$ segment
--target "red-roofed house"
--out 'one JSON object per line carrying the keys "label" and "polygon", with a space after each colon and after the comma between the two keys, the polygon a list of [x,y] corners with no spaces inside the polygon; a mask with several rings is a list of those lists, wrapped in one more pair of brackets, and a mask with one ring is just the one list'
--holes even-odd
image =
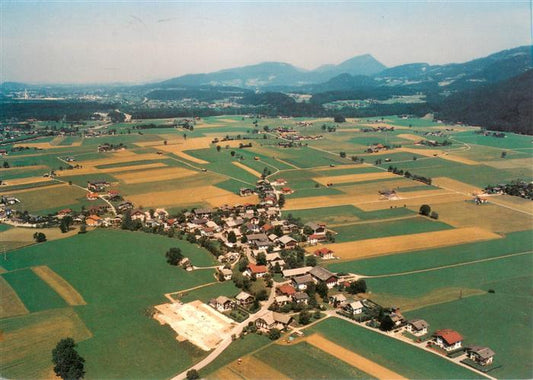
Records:
{"label": "red-roofed house", "polygon": [[97,200],[98,198],[98,194],[93,192],[88,192],[86,196],[88,200]]}
{"label": "red-roofed house", "polygon": [[281,190],[283,194],[288,194],[286,195],[294,193],[294,190],[290,189],[292,188],[287,187],[283,187]]}
{"label": "red-roofed house", "polygon": [[273,183],[273,185],[282,186],[286,185],[287,183],[287,181],[286,180],[282,178],[280,178],[276,179]]}
{"label": "red-roofed house", "polygon": [[315,245],[322,241],[326,240],[326,235],[320,234],[311,234],[313,235],[309,235],[307,238],[308,243],[312,245]]}
{"label": "red-roofed house", "polygon": [[280,294],[291,296],[295,294],[296,292],[295,288],[289,284],[284,284],[277,288],[277,289]]}
{"label": "red-roofed house", "polygon": [[102,220],[99,216],[95,215],[91,215],[87,217],[86,217],[85,221],[86,225],[92,227],[96,227],[101,225],[103,221]]}
{"label": "red-roofed house", "polygon": [[267,274],[267,267],[264,265],[258,265],[250,263],[249,265],[248,263],[248,267],[244,273],[246,275],[250,277],[254,275],[258,278],[260,278]]}
{"label": "red-roofed house", "polygon": [[333,253],[335,253],[331,250],[325,247],[322,248],[314,251],[315,256],[317,256],[325,260],[332,259],[334,258]]}
{"label": "red-roofed house", "polygon": [[449,329],[443,329],[437,331],[433,334],[434,338],[434,343],[438,346],[442,348],[447,351],[451,351],[456,350],[461,348],[462,344],[463,337],[457,332],[453,330]]}

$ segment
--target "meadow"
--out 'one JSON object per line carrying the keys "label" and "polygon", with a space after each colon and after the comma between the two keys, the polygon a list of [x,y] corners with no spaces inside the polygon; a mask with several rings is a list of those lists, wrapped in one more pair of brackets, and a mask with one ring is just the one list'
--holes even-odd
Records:
{"label": "meadow", "polygon": [[[30,327],[35,314],[57,311],[54,315],[62,315],[62,311],[80,320],[86,330],[90,331],[92,338],[80,341],[79,346],[80,353],[87,361],[87,378],[115,377],[128,378],[137,377],[167,378],[205,355],[187,342],[178,343],[168,327],[163,327],[149,317],[152,305],[167,302],[163,294],[214,281],[212,271],[186,272],[179,268],[168,266],[163,254],[169,247],[180,246],[185,256],[190,256],[193,263],[202,264],[212,263],[209,253],[185,242],[149,234],[102,230],[25,248],[8,253],[8,260],[2,264],[8,272],[2,274],[32,313],[16,318],[17,334],[24,334],[26,343],[47,332],[41,328],[28,337],[24,333],[32,334]],[[63,300],[27,267],[47,265],[67,281],[83,296],[88,305],[67,307]],[[2,360],[1,374],[8,377],[24,377],[36,372],[35,365],[30,358],[37,357],[39,362],[49,366],[49,353],[56,341],[49,339],[46,350],[41,346],[23,351],[14,360],[23,362],[14,367],[9,360]],[[12,323],[12,318],[0,319],[0,328],[5,331]],[[9,355],[15,355],[7,349]]]}

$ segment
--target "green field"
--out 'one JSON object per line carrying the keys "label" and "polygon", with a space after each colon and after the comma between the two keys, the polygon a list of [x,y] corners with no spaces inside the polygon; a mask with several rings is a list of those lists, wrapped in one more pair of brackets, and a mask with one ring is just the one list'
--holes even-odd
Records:
{"label": "green field", "polygon": [[416,215],[413,211],[406,208],[394,208],[365,212],[358,208],[352,205],[347,205],[345,206],[338,206],[310,209],[294,210],[283,212],[284,217],[290,214],[294,217],[301,218],[303,222],[314,221],[319,221],[327,223],[333,223],[337,224],[354,222],[360,220],[366,221],[367,220],[395,218]]}
{"label": "green field", "polygon": [[255,353],[253,356],[269,365],[276,370],[282,373],[292,379],[299,379],[303,380],[310,379],[373,379],[373,377],[357,369],[329,354],[305,342],[293,345],[285,346],[274,344],[267,347]]}
{"label": "green field", "polygon": [[429,250],[423,250],[415,252],[339,263],[330,264],[329,268],[334,271],[346,271],[368,275],[380,275],[432,268],[446,265],[450,265],[510,254],[523,252],[531,250],[532,239],[530,230],[521,232],[508,233],[503,239],[498,239]]}
{"label": "green field", "polygon": [[[206,354],[186,342],[178,344],[168,326],[163,327],[148,316],[151,306],[168,301],[162,294],[199,285],[213,280],[213,272],[208,270],[188,272],[165,263],[164,253],[169,247],[181,245],[185,256],[195,257],[196,248],[187,243],[155,235],[120,231],[98,230],[90,233],[17,250],[8,254],[8,259],[2,266],[10,272],[2,274],[13,287],[30,310],[60,307],[58,298],[48,295],[31,302],[33,292],[39,295],[49,292],[44,284],[37,283],[38,278],[31,278],[29,270],[14,270],[35,265],[47,265],[71,284],[87,300],[87,305],[73,308],[94,337],[79,343],[80,354],[86,359],[87,378],[167,378],[186,368]],[[18,324],[22,325],[34,315],[19,317]],[[7,369],[1,374],[9,377],[11,372]],[[0,321],[0,325],[10,323],[8,319]],[[18,373],[24,374],[24,368],[17,368]],[[30,372],[31,359],[26,364]],[[26,277],[21,279],[19,272]]]}
{"label": "green field", "polygon": [[306,330],[307,331],[321,334],[326,338],[406,377],[413,379],[464,379],[481,378],[481,376],[430,353],[378,333],[336,318],[330,318]]}
{"label": "green field", "polygon": [[[207,303],[212,299],[222,295],[229,297],[233,297],[238,294],[241,290],[235,286],[232,281],[224,281],[224,282],[215,284],[198,289],[188,292],[181,297],[180,296],[180,301],[185,303],[190,302],[196,300],[200,300],[205,303]],[[215,270],[210,270],[212,274]],[[215,279],[213,276],[213,282]]]}
{"label": "green field", "polygon": [[[64,300],[31,270],[29,268],[1,274],[1,276],[5,279],[17,294],[26,307],[31,313],[53,308],[58,308],[67,306]],[[6,269],[7,265],[3,265]]]}
{"label": "green field", "polygon": [[344,242],[375,238],[385,237],[436,231],[442,230],[451,229],[452,227],[444,223],[432,220],[424,217],[419,216],[408,219],[387,221],[379,221],[372,223],[357,224],[335,227],[332,229],[337,233],[334,240],[339,243]]}

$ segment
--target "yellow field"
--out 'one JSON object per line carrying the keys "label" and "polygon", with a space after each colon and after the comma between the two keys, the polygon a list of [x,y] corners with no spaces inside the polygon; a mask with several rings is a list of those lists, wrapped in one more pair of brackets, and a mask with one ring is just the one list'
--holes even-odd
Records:
{"label": "yellow field", "polygon": [[153,182],[177,179],[191,176],[197,174],[197,172],[182,168],[174,167],[172,168],[166,168],[153,170],[137,171],[132,171],[124,173],[118,174],[113,174],[114,177],[126,184],[132,184]]}
{"label": "yellow field", "polygon": [[259,178],[261,177],[261,173],[260,173],[253,169],[239,162],[235,161],[233,161],[232,164],[246,171]]}
{"label": "yellow field", "polygon": [[[411,251],[457,245],[479,241],[495,239],[501,238],[501,236],[492,232],[476,227],[468,227],[449,230],[431,232],[388,237],[369,239],[351,242],[328,244],[324,246],[334,251],[336,255],[345,260],[350,260],[392,254],[401,253]],[[316,250],[316,246],[306,249],[310,252]]]}
{"label": "yellow field", "polygon": [[[328,207],[342,205],[354,205],[366,211],[370,211],[393,207],[414,206],[426,203],[436,204],[440,203],[468,199],[465,195],[451,193],[447,190],[443,190],[439,189],[435,190],[415,191],[402,193],[400,189],[399,194],[400,200],[390,200],[382,199],[377,192],[362,192],[355,187],[352,189],[343,187],[342,190],[348,193],[342,195],[324,196],[297,198],[287,199],[285,210],[295,210],[322,207]],[[380,184],[370,184],[375,186]],[[361,193],[364,195],[355,195]]]}
{"label": "yellow field", "polygon": [[333,356],[347,363],[352,366],[357,368],[371,376],[380,379],[406,379],[406,378],[397,373],[347,349],[325,338],[318,334],[313,334],[306,339],[307,343],[308,343]]}
{"label": "yellow field", "polygon": [[51,181],[51,179],[46,177],[27,177],[25,178],[21,178],[5,180],[4,182],[5,182],[7,186],[13,186],[31,184],[42,182],[46,182]]}
{"label": "yellow field", "polygon": [[72,287],[70,283],[69,283],[47,266],[37,266],[31,268],[33,272],[45,282],[61,296],[68,304],[72,306],[81,305],[85,305],[86,303],[82,296],[78,293],[76,289]]}
{"label": "yellow field", "polygon": [[219,380],[248,379],[252,380],[261,379],[284,380],[288,380],[288,377],[262,361],[252,356],[246,356],[241,359],[241,362],[235,361],[224,367],[207,377],[208,379]]}
{"label": "yellow field", "polygon": [[111,173],[124,172],[138,170],[149,169],[165,167],[168,166],[164,163],[160,162],[156,162],[156,163],[145,164],[139,165],[134,165],[118,167],[101,169],[95,168],[93,169],[97,172],[104,173]]}
{"label": "yellow field", "polygon": [[84,161],[80,161],[81,166],[91,166],[108,165],[113,164],[126,163],[132,161],[155,160],[160,160],[161,156],[154,153],[136,154],[132,152],[126,150],[121,152],[113,153],[113,156],[109,157],[105,157],[100,159],[96,159]]}
{"label": "yellow field", "polygon": [[442,150],[436,149],[418,149],[402,147],[403,148],[396,149],[396,151],[402,151],[415,154],[419,154],[427,157],[431,157],[438,156],[439,158],[468,165],[480,165],[480,163],[457,155],[449,154],[445,152],[444,147]]}
{"label": "yellow field", "polygon": [[15,292],[4,278],[0,276],[0,318],[15,317],[13,316],[28,314],[29,312],[23,303]]}
{"label": "yellow field", "polygon": [[447,177],[438,177],[433,179],[432,183],[436,186],[446,189],[449,189],[458,192],[470,195],[475,194],[479,194],[483,190],[478,187],[461,182]]}
{"label": "yellow field", "polygon": [[501,206],[506,207],[533,215],[533,201],[514,196],[504,195],[500,195],[498,196],[493,196],[487,197],[489,203],[493,203]]}
{"label": "yellow field", "polygon": [[329,183],[338,184],[369,181],[393,178],[397,178],[398,176],[394,174],[389,172],[383,171],[384,172],[370,173],[354,174],[335,176],[328,176],[311,178],[315,181],[325,186]]}
{"label": "yellow field", "polygon": [[70,145],[55,145],[51,143],[46,143],[42,142],[40,143],[27,143],[15,144],[14,147],[25,147],[36,148],[45,150],[54,149],[64,149],[70,146],[70,147],[77,146],[81,146],[81,141],[76,141],[78,142],[75,142]]}
{"label": "yellow field", "polygon": [[30,314],[31,320],[21,328],[3,333],[2,343],[0,347],[1,367],[10,371],[24,373],[26,378],[39,378],[50,368],[51,352],[59,340],[66,337],[72,337],[77,343],[93,336],[83,322],[72,308],[61,308]]}
{"label": "yellow field", "polygon": [[529,158],[515,159],[504,159],[484,162],[484,164],[498,169],[504,169],[525,168],[529,168],[533,167],[533,157],[527,157]]}
{"label": "yellow field", "polygon": [[[2,168],[3,173],[4,172],[15,171],[27,171],[39,169],[44,169],[42,170],[47,171],[49,170],[47,166],[41,165],[33,165],[31,166],[24,166],[18,167]],[[26,157],[30,155],[23,155],[19,156],[17,157]],[[42,154],[37,154],[40,155]]]}
{"label": "yellow field", "polygon": [[77,234],[77,229],[74,229],[66,233],[62,233],[59,228],[41,229],[14,227],[0,233],[0,248],[4,247],[9,250],[24,246],[26,246],[34,243],[33,233],[38,232],[43,232],[46,236],[48,240],[56,240],[72,236]]}
{"label": "yellow field", "polygon": [[407,140],[418,142],[424,139],[423,137],[417,135],[409,134],[399,134],[396,136]]}
{"label": "yellow field", "polygon": [[232,205],[246,203],[258,203],[257,196],[243,198],[235,194],[214,186],[208,185],[209,186],[193,187],[168,191],[154,192],[143,194],[136,194],[127,197],[136,205],[147,207],[160,206],[187,205],[203,203],[208,203],[214,207],[226,204]]}
{"label": "yellow field", "polygon": [[[27,193],[32,192],[40,192],[44,190],[42,189],[28,188],[27,189],[13,190],[9,190],[9,194],[11,195],[15,195]],[[55,185],[51,185],[46,187],[46,190],[61,188],[69,186],[63,183],[58,183]]]}
{"label": "yellow field", "polygon": [[493,204],[490,202],[497,197],[489,198],[489,204],[477,205],[471,202],[454,202],[441,204],[436,210],[439,214],[439,219],[455,227],[466,227],[475,226],[498,233],[504,233],[529,230],[533,225],[533,216]]}

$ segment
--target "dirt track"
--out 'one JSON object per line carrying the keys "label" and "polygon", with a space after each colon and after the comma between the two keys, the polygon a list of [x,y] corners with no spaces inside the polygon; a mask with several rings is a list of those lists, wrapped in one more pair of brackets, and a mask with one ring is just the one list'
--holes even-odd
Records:
{"label": "dirt track", "polygon": [[384,367],[339,345],[332,342],[318,334],[314,334],[305,339],[308,343],[320,349],[357,368],[370,375],[379,379],[407,379],[399,374]]}

